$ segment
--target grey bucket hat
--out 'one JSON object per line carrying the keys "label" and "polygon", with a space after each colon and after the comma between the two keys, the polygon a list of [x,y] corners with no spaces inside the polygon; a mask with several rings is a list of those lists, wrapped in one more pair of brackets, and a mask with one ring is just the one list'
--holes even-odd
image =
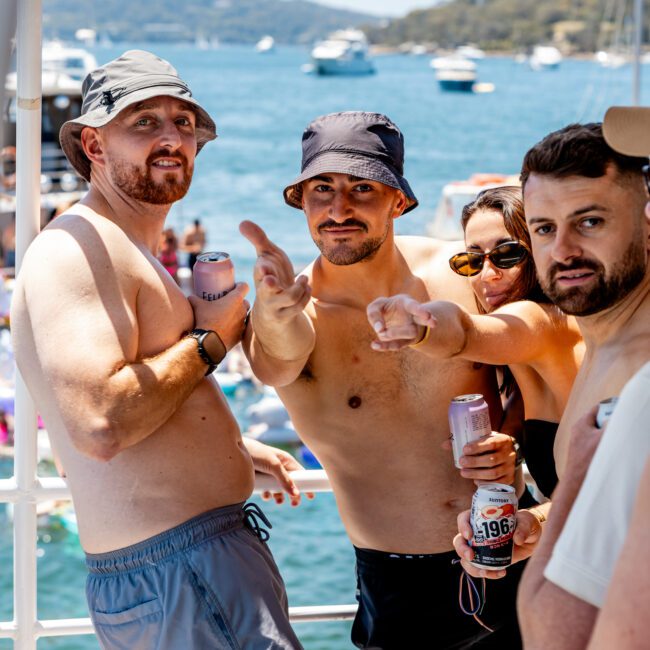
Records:
{"label": "grey bucket hat", "polygon": [[404,213],[417,207],[418,201],[403,175],[404,147],[403,136],[398,127],[385,115],[366,112],[341,112],[318,117],[304,131],[302,139],[302,157],[301,174],[284,189],[284,198],[287,204],[298,209],[302,208],[302,182],[317,175],[328,173],[341,173],[379,182],[403,191],[408,203]]}
{"label": "grey bucket hat", "polygon": [[81,141],[81,132],[85,126],[98,127],[104,126],[130,105],[157,96],[169,96],[177,98],[193,106],[196,114],[196,128],[197,154],[207,142],[216,138],[216,128],[212,119],[193,97],[187,84],[180,79],[176,70],[166,61],[149,52],[140,50],[129,50],[116,59],[90,72],[85,78],[82,88],[83,103],[80,116],[63,124],[59,134],[60,144],[66,156],[79,175],[86,180],[90,181],[90,162],[83,152]]}

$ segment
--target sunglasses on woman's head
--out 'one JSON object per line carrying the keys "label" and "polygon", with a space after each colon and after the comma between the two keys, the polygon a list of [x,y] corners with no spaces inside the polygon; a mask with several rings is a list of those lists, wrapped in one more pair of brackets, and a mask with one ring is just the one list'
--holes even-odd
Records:
{"label": "sunglasses on woman's head", "polygon": [[482,252],[477,252],[467,251],[457,254],[450,258],[449,262],[451,269],[456,273],[468,277],[478,274],[482,269],[484,264],[485,258],[489,258],[492,264],[499,269],[508,269],[513,267],[522,262],[526,257],[528,253],[527,249],[519,241],[510,241],[500,244],[490,251]]}

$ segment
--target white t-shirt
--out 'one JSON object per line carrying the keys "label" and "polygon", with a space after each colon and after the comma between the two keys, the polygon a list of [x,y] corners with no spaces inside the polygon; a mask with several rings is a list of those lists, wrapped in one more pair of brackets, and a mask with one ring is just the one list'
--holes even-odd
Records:
{"label": "white t-shirt", "polygon": [[585,479],[544,572],[546,578],[566,591],[598,608],[602,606],[615,566],[626,536],[641,476],[650,451],[650,362],[639,370],[625,385],[587,472]]}

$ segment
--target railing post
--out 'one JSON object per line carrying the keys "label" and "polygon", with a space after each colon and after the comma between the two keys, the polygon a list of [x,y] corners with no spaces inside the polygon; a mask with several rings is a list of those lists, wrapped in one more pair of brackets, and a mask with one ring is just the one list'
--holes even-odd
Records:
{"label": "railing post", "polygon": [[[16,103],[17,118],[16,161],[16,268],[18,274],[26,249],[40,229],[41,102],[41,0],[21,0],[18,4],[17,29],[17,80]],[[16,650],[36,650],[37,603],[36,550],[37,539],[36,500],[35,494],[37,465],[37,421],[33,402],[19,372],[17,372],[15,398],[15,449],[14,472],[19,493],[14,508],[14,620],[17,630],[15,645]]]}

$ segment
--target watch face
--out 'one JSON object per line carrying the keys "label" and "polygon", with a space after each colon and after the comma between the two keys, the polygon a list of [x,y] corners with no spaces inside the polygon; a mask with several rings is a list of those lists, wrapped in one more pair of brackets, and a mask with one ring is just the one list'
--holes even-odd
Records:
{"label": "watch face", "polygon": [[216,365],[221,362],[225,356],[227,351],[219,336],[213,331],[209,329],[201,338],[200,344],[201,343],[206,353],[209,357],[213,365]]}

